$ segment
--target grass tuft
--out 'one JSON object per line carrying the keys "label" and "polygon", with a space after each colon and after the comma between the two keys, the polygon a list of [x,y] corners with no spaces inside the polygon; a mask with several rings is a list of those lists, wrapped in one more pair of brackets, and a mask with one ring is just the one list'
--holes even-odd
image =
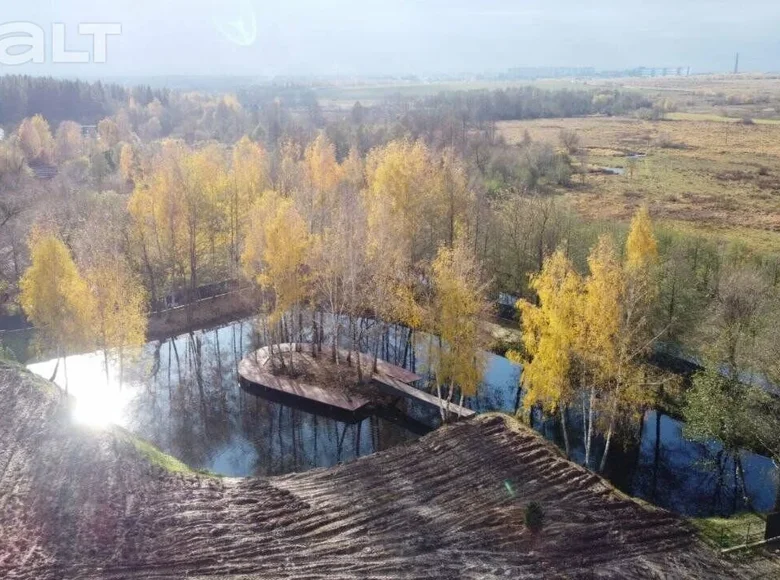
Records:
{"label": "grass tuft", "polygon": [[753,513],[743,513],[728,517],[715,517],[693,518],[689,520],[698,531],[701,538],[715,548],[724,549],[762,540],[764,536],[765,522],[760,515]]}

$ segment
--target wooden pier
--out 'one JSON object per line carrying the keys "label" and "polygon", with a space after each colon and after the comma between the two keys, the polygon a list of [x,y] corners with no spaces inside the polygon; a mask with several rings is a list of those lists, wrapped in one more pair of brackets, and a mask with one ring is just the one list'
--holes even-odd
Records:
{"label": "wooden pier", "polygon": [[[238,372],[241,378],[250,383],[281,394],[336,408],[349,413],[359,413],[376,400],[378,394],[400,398],[411,399],[439,409],[442,404],[438,397],[416,388],[410,384],[423,378],[405,369],[382,360],[377,360],[375,371],[373,367],[374,360],[371,355],[361,353],[359,357],[363,378],[371,377],[365,384],[357,384],[356,353],[338,349],[337,356],[341,362],[350,358],[352,365],[333,363],[334,353],[332,348],[324,346],[316,353],[311,343],[286,343],[273,346],[273,356],[269,347],[264,347],[244,358],[239,364]],[[458,405],[443,403],[452,414],[460,418],[472,417],[476,412]],[[291,375],[274,371],[273,365],[279,365],[280,357],[289,361],[291,356],[295,372]]]}

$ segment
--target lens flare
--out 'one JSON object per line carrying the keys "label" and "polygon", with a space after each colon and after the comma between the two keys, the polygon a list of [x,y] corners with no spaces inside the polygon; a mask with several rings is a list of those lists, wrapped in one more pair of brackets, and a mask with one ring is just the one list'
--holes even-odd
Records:
{"label": "lens flare", "polygon": [[[71,411],[74,422],[96,428],[103,428],[113,425],[121,425],[124,418],[124,411],[129,401],[130,393],[127,389],[122,390],[119,386],[119,366],[113,362],[109,364],[108,379],[106,375],[104,359],[102,352],[88,354],[69,356],[67,360],[67,374],[68,392],[73,400]],[[44,378],[49,379],[56,368],[55,384],[64,389],[66,382],[65,365],[61,359],[58,366],[56,359],[32,364],[27,367],[33,372]]]}
{"label": "lens flare", "polygon": [[241,46],[251,46],[257,41],[257,22],[255,10],[250,0],[232,0],[220,3],[219,12],[213,19],[214,25],[221,35],[234,44]]}

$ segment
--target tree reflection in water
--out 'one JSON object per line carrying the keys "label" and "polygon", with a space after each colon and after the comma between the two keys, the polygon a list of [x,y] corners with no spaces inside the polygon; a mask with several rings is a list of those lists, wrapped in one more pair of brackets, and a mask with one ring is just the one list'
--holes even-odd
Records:
{"label": "tree reflection in water", "polygon": [[[101,352],[69,358],[70,384],[79,408],[95,422],[120,424],[196,469],[203,469],[230,476],[274,475],[333,465],[413,440],[437,425],[439,412],[405,402],[369,416],[348,416],[288,399],[276,399],[239,386],[238,363],[245,355],[262,346],[253,320],[243,320],[217,328],[197,331],[148,344],[139,358],[125,366],[119,391],[119,369],[111,369],[111,386],[106,386]],[[726,514],[745,507],[745,495],[757,510],[769,510],[773,507],[777,486],[771,460],[744,451],[741,456],[746,486],[735,484],[735,463],[715,445],[690,442],[683,437],[680,422],[650,410],[642,419],[622,426],[622,442],[606,466],[606,476],[624,491],[675,511],[693,515]],[[369,351],[392,363],[407,367],[422,375],[428,373],[426,359],[428,335],[413,336],[405,327],[366,324]],[[514,413],[520,369],[503,357],[490,356],[481,392],[466,404],[476,410]],[[571,408],[568,420],[573,461],[583,462],[584,455],[581,417]],[[562,446],[559,417],[547,418],[534,414],[534,427],[549,439]],[[30,366],[36,372],[48,378],[54,369],[54,360]],[[324,318],[321,327],[326,334],[335,321]],[[603,440],[595,441],[594,457],[600,457]],[[380,335],[375,330],[380,327],[388,329]]]}

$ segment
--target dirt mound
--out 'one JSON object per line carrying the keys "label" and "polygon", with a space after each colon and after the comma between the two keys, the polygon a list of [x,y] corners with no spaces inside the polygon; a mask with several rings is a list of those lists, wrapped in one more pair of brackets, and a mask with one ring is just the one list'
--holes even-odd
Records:
{"label": "dirt mound", "polygon": [[[0,366],[0,578],[188,578],[207,577],[277,578],[659,578],[731,578],[739,576],[696,539],[686,524],[671,514],[643,506],[617,493],[600,478],[569,462],[536,434],[500,417],[479,418],[442,429],[414,443],[330,469],[271,479],[222,479],[193,474],[119,430],[99,432],[73,426],[58,395],[49,384],[17,368]],[[531,499],[540,502],[546,511],[545,528],[536,536],[523,527],[523,509]]]}

